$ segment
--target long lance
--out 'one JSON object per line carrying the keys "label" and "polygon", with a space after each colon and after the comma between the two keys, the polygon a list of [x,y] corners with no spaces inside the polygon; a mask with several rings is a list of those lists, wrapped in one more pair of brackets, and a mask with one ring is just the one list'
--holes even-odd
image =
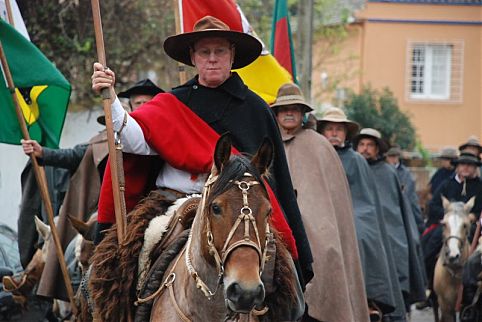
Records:
{"label": "long lance", "polygon": [[[101,92],[103,100],[103,108],[105,116],[105,120],[108,140],[110,166],[111,172],[116,222],[119,247],[124,240],[126,224],[126,209],[124,193],[125,189],[125,183],[123,169],[122,152],[122,148],[119,137],[115,137],[113,129],[111,109],[111,98],[109,88],[104,88]],[[98,61],[106,68],[106,59],[100,9],[99,0],[91,0],[97,52]]]}
{"label": "long lance", "polygon": [[[182,1],[180,0],[173,0],[173,5],[175,20],[176,34],[180,34],[182,30],[181,27],[180,11],[180,6],[182,6]],[[185,71],[185,66],[182,62],[178,62],[178,69],[180,84],[184,84],[187,80],[186,69]]]}
{"label": "long lance", "polygon": [[[72,313],[76,316],[78,311],[75,303],[74,294],[71,281],[68,272],[64,257],[63,251],[60,240],[54,220],[54,214],[53,209],[48,191],[46,176],[43,167],[40,167],[37,159],[33,153],[31,153],[30,158],[33,165],[36,181],[41,193],[41,197],[47,212],[49,224],[51,229],[51,234],[54,242],[55,248],[65,284],[68,297],[71,304]],[[0,41],[0,56],[2,68],[7,82],[8,89],[11,94],[15,109],[17,118],[21,129],[22,135],[25,140],[29,140],[30,137],[23,114],[20,108],[15,91],[15,87],[5,54],[3,48],[1,40]]]}

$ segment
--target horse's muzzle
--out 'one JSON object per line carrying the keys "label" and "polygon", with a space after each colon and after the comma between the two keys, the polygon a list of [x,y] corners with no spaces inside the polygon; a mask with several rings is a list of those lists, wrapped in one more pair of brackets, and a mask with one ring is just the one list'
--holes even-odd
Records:
{"label": "horse's muzzle", "polygon": [[239,313],[248,313],[256,306],[261,306],[264,300],[265,292],[264,285],[261,283],[256,286],[252,288],[244,288],[238,283],[234,282],[227,287],[226,292],[226,303],[228,308],[234,312]]}

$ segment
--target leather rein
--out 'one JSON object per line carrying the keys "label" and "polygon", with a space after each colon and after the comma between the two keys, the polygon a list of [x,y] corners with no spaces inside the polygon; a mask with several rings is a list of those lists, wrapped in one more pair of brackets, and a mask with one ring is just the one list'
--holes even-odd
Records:
{"label": "leather rein", "polygon": [[[179,317],[185,322],[191,321],[182,311],[179,307],[174,295],[173,285],[176,278],[174,271],[180,259],[184,254],[185,264],[190,275],[194,280],[198,289],[210,300],[215,296],[223,279],[225,262],[228,257],[236,248],[243,247],[250,247],[255,249],[260,259],[259,274],[262,275],[267,258],[267,247],[271,233],[267,217],[266,220],[266,236],[263,249],[262,247],[258,229],[256,225],[256,220],[249,205],[248,196],[248,192],[251,187],[261,183],[255,180],[230,180],[229,182],[234,183],[241,191],[243,199],[243,205],[237,218],[230,231],[220,253],[215,246],[209,219],[206,220],[206,226],[207,242],[210,255],[214,257],[218,273],[218,277],[216,285],[213,292],[199,275],[192,263],[190,251],[191,247],[193,229],[191,228],[186,245],[177,259],[169,274],[157,291],[144,299],[138,298],[136,305],[150,301],[160,295],[164,288],[168,288],[175,309]],[[217,181],[218,176],[211,173],[204,186],[200,206],[201,211],[205,211],[206,201],[213,185]],[[244,234],[243,239],[232,242],[235,233],[242,223],[244,223]],[[267,306],[259,310],[255,308],[251,311],[254,315],[264,315],[268,310]],[[252,225],[255,237],[255,242],[251,238],[250,228]],[[253,178],[253,175],[249,173],[244,173],[243,176]]]}

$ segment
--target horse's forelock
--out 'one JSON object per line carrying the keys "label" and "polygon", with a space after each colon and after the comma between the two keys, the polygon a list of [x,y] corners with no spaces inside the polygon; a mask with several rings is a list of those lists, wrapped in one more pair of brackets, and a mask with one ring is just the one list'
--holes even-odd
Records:
{"label": "horse's forelock", "polygon": [[248,159],[246,155],[233,155],[223,169],[218,178],[214,184],[208,200],[210,202],[216,196],[223,193],[229,189],[232,185],[231,181],[239,180],[241,178],[245,176],[245,173],[250,173],[260,184],[264,186],[262,178],[257,169],[252,165],[250,160]]}

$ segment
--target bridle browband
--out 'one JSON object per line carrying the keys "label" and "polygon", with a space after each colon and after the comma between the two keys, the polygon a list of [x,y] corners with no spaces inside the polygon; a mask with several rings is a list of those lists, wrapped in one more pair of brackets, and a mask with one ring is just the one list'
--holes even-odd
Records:
{"label": "bridle browband", "polygon": [[[447,257],[443,251],[443,265],[447,270],[453,278],[461,278],[461,270],[463,267],[463,265],[459,265],[455,266],[447,261]],[[444,248],[448,247],[448,243],[450,239],[456,239],[460,244],[460,251],[463,252],[463,248],[465,247],[466,241],[460,237],[455,235],[449,235],[448,237],[444,238],[443,242]]]}
{"label": "bridle browband", "polygon": [[[243,206],[240,210],[240,213],[230,231],[222,249],[220,255],[214,244],[214,239],[208,218],[206,219],[207,239],[210,254],[214,257],[218,272],[218,279],[214,293],[201,278],[194,267],[190,255],[193,228],[191,228],[186,245],[172,267],[170,272],[164,281],[154,293],[145,298],[138,298],[135,304],[136,306],[152,300],[161,294],[166,287],[169,290],[169,294],[177,314],[180,319],[185,322],[192,322],[182,311],[175,298],[173,285],[176,278],[175,269],[184,252],[185,264],[190,275],[195,280],[196,286],[210,301],[216,293],[224,275],[224,264],[230,253],[239,247],[251,247],[256,250],[260,259],[260,277],[264,269],[265,263],[267,260],[267,253],[269,238],[271,234],[267,216],[266,220],[266,233],[264,249],[261,248],[261,243],[257,226],[248,201],[248,190],[253,186],[261,183],[255,180],[243,181],[235,180],[228,181],[234,183],[241,190],[243,197]],[[199,211],[203,212],[212,186],[217,180],[218,176],[211,173],[204,186]],[[244,238],[230,244],[236,231],[244,220]],[[255,316],[263,315],[269,310],[266,306],[260,309],[254,308],[250,311]],[[250,235],[250,224],[255,232],[256,242],[252,241]],[[254,177],[249,173],[244,173],[243,177]]]}
{"label": "bridle browband", "polygon": [[[196,283],[196,287],[200,289],[209,300],[214,296],[222,283],[222,279],[224,275],[224,264],[230,253],[239,247],[250,247],[256,250],[260,259],[260,275],[262,274],[267,257],[267,252],[268,236],[270,232],[269,224],[266,217],[266,235],[264,249],[262,249],[258,229],[256,225],[256,220],[253,215],[248,200],[248,191],[252,186],[261,184],[255,180],[243,181],[235,180],[237,181],[229,180],[233,183],[241,190],[243,198],[243,206],[240,210],[240,213],[231,229],[220,253],[219,253],[214,244],[214,238],[211,228],[209,219],[206,217],[207,242],[209,249],[209,254],[213,256],[215,261],[218,272],[218,281],[213,292],[201,278],[193,266],[190,254],[190,250],[192,238],[192,230],[191,228],[186,246],[185,257],[185,262],[189,273]],[[200,205],[200,211],[204,211],[209,194],[212,186],[217,180],[219,176],[211,174],[205,184]],[[236,231],[243,221],[244,223],[244,238],[234,242],[230,245]],[[253,226],[256,242],[251,239],[250,226]],[[249,173],[244,173],[243,177],[254,177]]]}

